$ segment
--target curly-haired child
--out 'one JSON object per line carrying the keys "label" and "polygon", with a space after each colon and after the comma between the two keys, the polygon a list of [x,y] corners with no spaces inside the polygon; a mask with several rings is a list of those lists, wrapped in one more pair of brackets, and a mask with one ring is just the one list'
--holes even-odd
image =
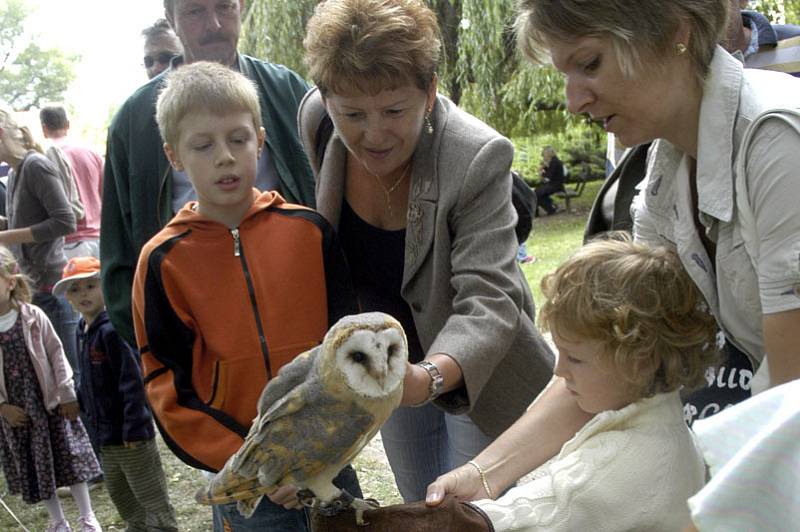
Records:
{"label": "curly-haired child", "polygon": [[[651,248],[636,244],[619,234],[607,239],[586,244],[554,272],[543,278],[541,285],[546,300],[539,317],[541,327],[550,331],[559,353],[555,374],[562,379],[582,410],[595,416],[549,462],[534,471],[528,480],[492,501],[504,463],[494,460],[491,447],[464,466],[438,479],[428,490],[430,501],[457,484],[460,492],[474,491],[475,504],[486,512],[496,530],[553,531],[590,530],[680,530],[690,522],[686,500],[704,485],[704,463],[684,418],[678,389],[702,385],[706,368],[717,360],[716,323],[706,308],[703,297],[684,270],[676,254],[665,248]],[[530,445],[536,445],[536,435],[531,435]]]}
{"label": "curly-haired child", "polygon": [[47,531],[68,532],[72,530],[66,520],[56,493],[56,487],[68,486],[80,511],[79,530],[100,532],[101,528],[93,512],[86,481],[99,475],[101,471],[84,427],[78,418],[79,408],[74,388],[71,369],[52,324],[42,310],[30,304],[31,290],[13,255],[7,248],[0,246],[0,419],[0,459],[9,490],[13,494],[21,494],[24,501],[30,504],[42,502],[51,517]]}

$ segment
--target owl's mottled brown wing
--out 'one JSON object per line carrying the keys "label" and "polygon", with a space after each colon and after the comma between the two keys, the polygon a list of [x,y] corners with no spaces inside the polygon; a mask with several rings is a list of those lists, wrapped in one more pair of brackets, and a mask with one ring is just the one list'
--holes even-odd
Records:
{"label": "owl's mottled brown wing", "polygon": [[332,465],[348,463],[361,449],[378,429],[381,422],[354,402],[337,400],[327,394],[315,371],[315,360],[320,348],[316,348],[297,357],[293,362],[281,369],[278,376],[268,384],[261,396],[258,407],[259,414],[241,448],[228,461],[223,469],[212,480],[208,488],[197,494],[198,503],[217,504],[258,497],[270,491],[272,487],[288,484],[303,486],[311,479]]}

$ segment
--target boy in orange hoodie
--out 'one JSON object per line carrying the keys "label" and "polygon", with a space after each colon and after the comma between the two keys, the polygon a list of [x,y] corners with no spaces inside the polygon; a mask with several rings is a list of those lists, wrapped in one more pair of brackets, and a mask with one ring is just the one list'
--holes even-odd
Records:
{"label": "boy in orange hoodie", "polygon": [[[265,145],[258,96],[251,82],[231,69],[214,63],[198,62],[173,70],[158,100],[156,117],[172,169],[187,174],[197,194],[197,201],[189,202],[142,250],[134,280],[133,309],[136,340],[142,355],[147,396],[163,438],[178,457],[191,466],[214,472],[239,448],[250,427],[262,389],[278,370],[300,353],[320,343],[330,324],[358,310],[343,256],[330,225],[314,211],[286,203],[278,193],[254,190],[257,161]],[[252,517],[244,520],[233,505],[214,506],[214,530],[307,530],[304,512],[288,509],[265,498]],[[361,496],[354,470],[348,466],[339,476],[339,487]],[[294,505],[290,492],[271,496],[289,507]]]}

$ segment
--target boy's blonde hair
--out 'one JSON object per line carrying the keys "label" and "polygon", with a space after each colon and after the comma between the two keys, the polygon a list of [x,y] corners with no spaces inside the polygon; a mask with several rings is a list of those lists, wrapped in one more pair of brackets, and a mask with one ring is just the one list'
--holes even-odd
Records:
{"label": "boy's blonde hair", "polygon": [[166,83],[158,98],[156,108],[156,119],[162,139],[172,147],[176,147],[180,137],[179,123],[188,113],[205,112],[221,116],[237,111],[250,112],[256,132],[262,127],[262,121],[258,93],[253,83],[243,75],[215,62],[201,61],[180,66],[166,74]]}
{"label": "boy's blonde hair", "polygon": [[718,328],[700,292],[684,269],[676,253],[664,247],[649,247],[632,242],[626,233],[611,233],[607,239],[593,241],[585,245],[555,271],[542,279],[541,289],[547,299],[540,312],[540,327],[571,340],[593,340],[602,342],[605,347],[602,354],[625,382],[639,398],[676,390],[682,386],[697,387],[703,384],[706,368],[714,364],[718,355],[716,340]]}
{"label": "boy's blonde hair", "polygon": [[10,296],[12,306],[17,309],[24,303],[30,303],[32,299],[32,292],[29,278],[25,274],[20,271],[17,261],[12,252],[4,246],[0,245],[0,275],[7,281],[14,280],[16,284],[12,290]]}

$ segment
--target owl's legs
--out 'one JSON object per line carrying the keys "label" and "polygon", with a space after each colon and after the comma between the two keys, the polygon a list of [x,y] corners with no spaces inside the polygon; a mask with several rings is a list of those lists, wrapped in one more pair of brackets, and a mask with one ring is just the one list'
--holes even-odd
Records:
{"label": "owl's legs", "polygon": [[297,491],[296,495],[301,505],[305,507],[312,508],[316,499],[314,492],[308,489],[301,489]]}
{"label": "owl's legs", "polygon": [[[380,504],[374,499],[367,499],[353,498],[349,506],[355,510],[356,518],[356,522],[358,526],[363,526],[367,524],[364,520],[363,515],[365,511],[379,508]],[[343,494],[347,492],[343,490]]]}
{"label": "owl's legs", "polygon": [[322,515],[327,516],[335,516],[349,508],[354,508],[356,516],[356,522],[358,526],[362,526],[366,524],[363,518],[364,511],[375,509],[379,507],[379,503],[373,499],[366,500],[354,497],[349,492],[333,487],[339,493],[332,497],[316,496],[314,492],[309,489],[298,490],[297,494],[298,498],[303,505],[314,509]]}

